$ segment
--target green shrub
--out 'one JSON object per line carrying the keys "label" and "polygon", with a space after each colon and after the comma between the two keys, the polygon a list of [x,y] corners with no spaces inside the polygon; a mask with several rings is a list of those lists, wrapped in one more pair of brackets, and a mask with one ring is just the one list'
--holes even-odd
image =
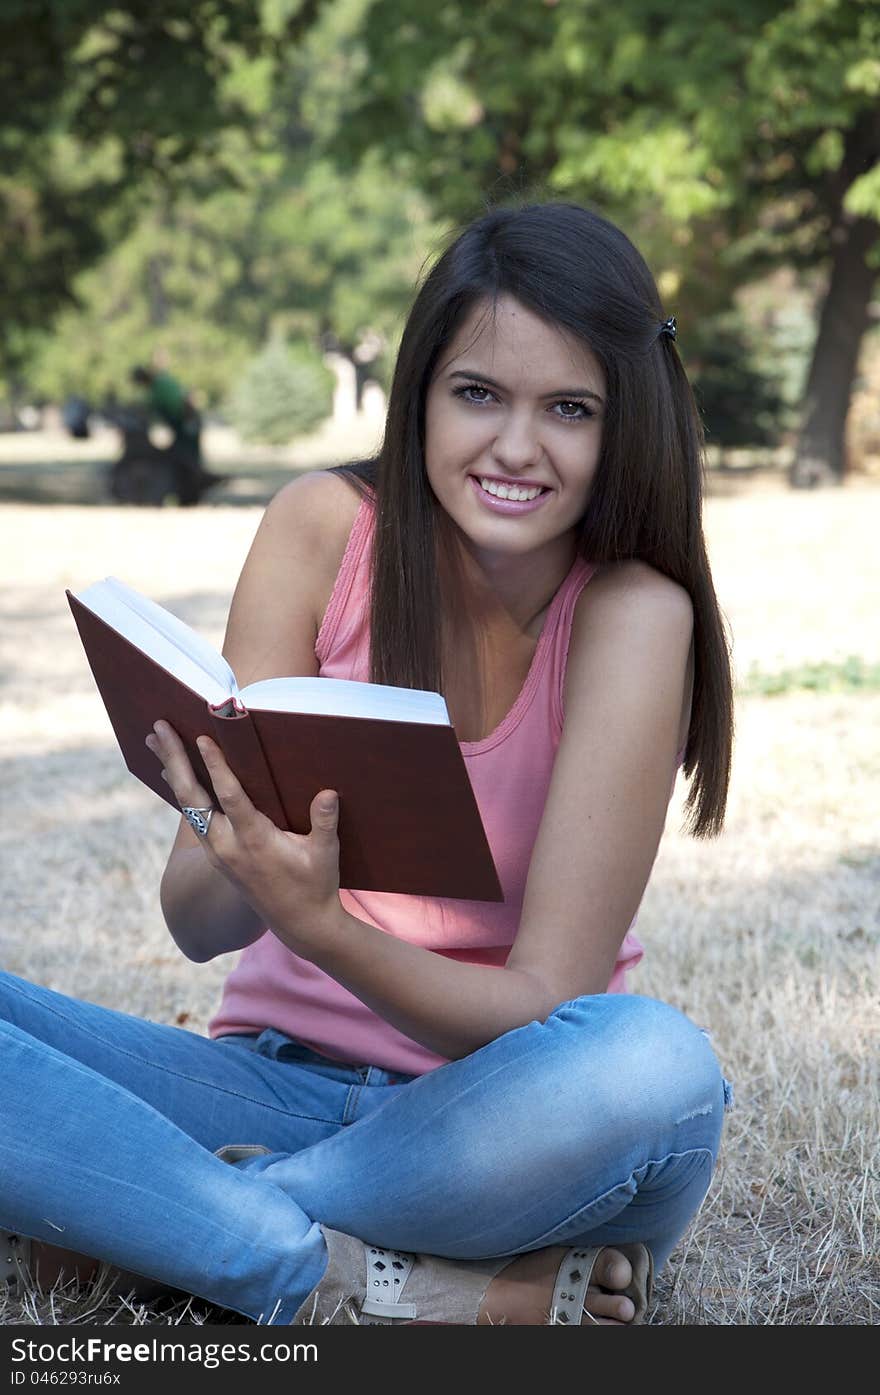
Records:
{"label": "green shrub", "polygon": [[788,421],[780,370],[765,359],[760,365],[755,361],[747,327],[735,312],[714,317],[691,332],[688,341],[687,366],[706,432],[707,444],[724,449],[742,447],[776,447]]}
{"label": "green shrub", "polygon": [[744,696],[773,696],[795,691],[833,692],[876,691],[880,688],[880,664],[868,662],[858,656],[851,655],[841,662],[805,663],[795,667],[768,674],[754,663],[737,690]]}
{"label": "green shrub", "polygon": [[281,446],[311,431],[331,414],[333,400],[334,376],[314,350],[304,342],[289,346],[278,336],[269,341],[259,355],[250,362],[230,398],[229,418],[244,441]]}

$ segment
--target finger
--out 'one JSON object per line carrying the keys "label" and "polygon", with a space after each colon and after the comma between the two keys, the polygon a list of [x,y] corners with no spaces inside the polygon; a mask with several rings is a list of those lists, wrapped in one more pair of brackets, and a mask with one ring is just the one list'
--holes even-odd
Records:
{"label": "finger", "polygon": [[209,737],[198,736],[197,745],[206,766],[220,807],[235,831],[244,832],[248,825],[265,818],[255,807],[227,762],[220,747]]}
{"label": "finger", "polygon": [[153,732],[147,736],[145,743],[163,765],[163,775],[179,804],[200,807],[206,807],[213,803],[213,798],[206,791],[196,776],[182,741],[176,731],[166,722],[159,720],[154,725]]}
{"label": "finger", "polygon": [[332,840],[338,837],[339,798],[337,793],[332,790],[323,790],[318,793],[313,800],[310,807],[310,825],[312,835],[324,840]]}

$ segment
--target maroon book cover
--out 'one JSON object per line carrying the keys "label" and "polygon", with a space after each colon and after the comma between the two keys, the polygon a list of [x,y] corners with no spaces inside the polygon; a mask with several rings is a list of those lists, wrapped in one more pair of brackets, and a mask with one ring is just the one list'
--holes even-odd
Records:
{"label": "maroon book cover", "polygon": [[67,596],[86,654],[128,770],[173,807],[178,804],[160,775],[161,765],[143,744],[156,719],[165,718],[181,736],[199,779],[210,792],[211,783],[195,743],[198,734],[213,735],[254,804],[283,829],[307,833],[310,802],[322,787],[339,791],[340,885],[349,889],[492,901],[504,898],[454,727],[448,725],[257,709],[229,717],[220,716],[196,693],[68,592]]}

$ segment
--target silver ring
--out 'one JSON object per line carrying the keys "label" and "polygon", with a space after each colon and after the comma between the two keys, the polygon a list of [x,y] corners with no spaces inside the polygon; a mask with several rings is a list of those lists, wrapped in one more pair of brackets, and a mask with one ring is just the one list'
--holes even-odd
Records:
{"label": "silver ring", "polygon": [[215,811],[213,807],[203,808],[188,806],[181,806],[181,813],[199,837],[207,837],[212,817]]}

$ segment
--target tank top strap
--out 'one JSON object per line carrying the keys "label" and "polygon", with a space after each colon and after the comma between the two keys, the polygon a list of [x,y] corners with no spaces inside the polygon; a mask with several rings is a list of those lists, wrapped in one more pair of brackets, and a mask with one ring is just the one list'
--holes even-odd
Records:
{"label": "tank top strap", "polygon": [[372,537],[375,511],[373,495],[365,494],[361,500],[346,545],[328,604],[316,637],[315,652],[318,662],[324,664],[333,650],[342,617],[353,603],[361,611],[369,589],[370,553],[369,543]]}
{"label": "tank top strap", "polygon": [[551,697],[554,726],[557,733],[561,733],[564,721],[563,690],[575,607],[583,589],[598,569],[598,565],[578,557],[557,594],[557,606],[555,610],[553,629],[549,637],[550,652],[548,666],[550,675],[548,691]]}

